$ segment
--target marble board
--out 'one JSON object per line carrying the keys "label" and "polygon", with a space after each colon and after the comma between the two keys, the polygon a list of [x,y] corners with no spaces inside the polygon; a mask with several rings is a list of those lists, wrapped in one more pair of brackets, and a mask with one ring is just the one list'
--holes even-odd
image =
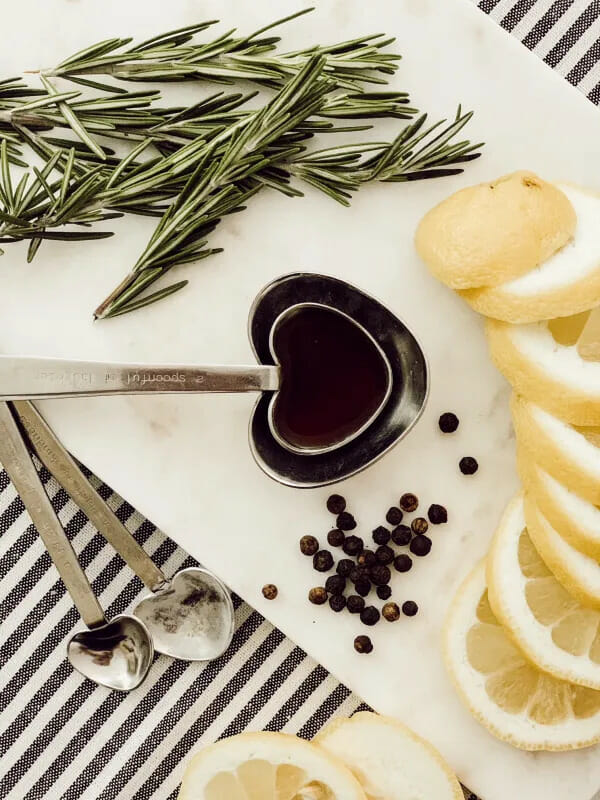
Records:
{"label": "marble board", "polygon": [[[0,352],[112,360],[244,363],[252,359],[246,333],[246,315],[255,293],[274,276],[298,269],[338,275],[383,299],[414,331],[426,349],[433,379],[427,411],[410,436],[377,464],[339,487],[366,533],[382,522],[385,511],[405,491],[417,492],[423,503],[440,502],[449,508],[450,524],[435,532],[433,553],[405,576],[394,576],[394,596],[419,602],[419,616],[372,630],[376,652],[370,657],[355,655],[351,644],[360,627],[357,619],[307,604],[306,593],[316,581],[309,562],[299,554],[297,541],[304,532],[324,537],[332,521],[324,507],[327,490],[298,491],[276,485],[254,465],[247,443],[247,423],[254,399],[251,395],[96,399],[43,402],[39,406],[71,451],[97,474],[375,708],[396,715],[439,747],[463,781],[486,800],[526,797],[530,800],[588,800],[600,785],[600,760],[596,748],[568,754],[526,754],[495,740],[461,707],[440,660],[440,631],[449,600],[467,571],[485,552],[502,509],[517,487],[508,387],[489,361],[480,318],[428,274],[415,255],[412,239],[416,223],[428,208],[457,187],[526,167],[550,179],[575,181],[600,189],[600,114],[577,92],[465,0],[318,0],[316,12],[285,28],[289,48],[382,31],[395,35],[404,58],[393,85],[409,89],[414,103],[436,117],[453,115],[458,102],[476,111],[468,136],[486,141],[484,156],[457,178],[431,182],[367,187],[347,210],[311,190],[304,199],[290,200],[264,190],[247,211],[226,221],[212,239],[225,253],[178,271],[191,285],[170,301],[117,320],[92,324],[91,311],[134,263],[152,227],[148,219],[118,221],[114,239],[85,245],[45,244],[35,263],[26,265],[24,247],[12,247],[0,262]],[[3,10],[7,30],[0,53],[2,76],[53,63],[95,40],[132,33],[142,37],[215,16],[245,32],[299,7],[297,0],[238,2],[234,0],[104,0],[99,4],[76,0],[24,0]],[[443,438],[435,425],[440,412],[453,409],[463,421],[456,436]],[[482,468],[472,479],[461,476],[456,463],[463,454],[476,456]],[[281,587],[277,602],[265,602],[259,589],[271,580]],[[392,135],[396,125],[385,121],[378,136]],[[186,97],[197,97],[198,87],[189,87]]]}

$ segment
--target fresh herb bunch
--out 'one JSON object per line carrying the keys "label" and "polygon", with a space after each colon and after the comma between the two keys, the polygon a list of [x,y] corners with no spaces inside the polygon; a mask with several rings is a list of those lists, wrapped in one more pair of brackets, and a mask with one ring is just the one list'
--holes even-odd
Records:
{"label": "fresh herb bunch", "polygon": [[[147,289],[175,266],[207,257],[220,249],[208,247],[208,237],[225,215],[242,210],[249,198],[266,185],[291,197],[303,195],[296,183],[307,182],[347,206],[353,193],[369,181],[409,181],[460,173],[462,163],[478,157],[480,146],[456,138],[471,116],[459,110],[454,121],[427,126],[426,117],[410,107],[407,93],[372,89],[371,85],[384,84],[397,69],[399,56],[384,51],[394,41],[381,35],[363,37],[328,47],[316,47],[289,53],[278,53],[279,36],[265,35],[274,26],[307,12],[302,11],[246,37],[236,37],[233,30],[207,43],[195,43],[195,37],[214,23],[203,23],[167,33],[130,48],[130,39],[112,39],[83,50],[52,69],[39,71],[41,88],[31,88],[18,77],[0,81],[0,243],[29,240],[28,261],[34,258],[44,238],[78,241],[109,237],[111,232],[90,230],[91,224],[130,213],[158,217],[158,225],[133,269],[95,311],[96,318],[112,317],[148,305],[181,289],[188,281],[179,281],[148,294]],[[219,91],[189,107],[162,107],[158,90],[127,91],[120,81],[172,82],[193,80],[228,84],[246,80],[276,93],[262,105],[251,107],[257,93]],[[309,151],[308,143],[315,135],[366,130],[379,117],[409,120],[392,142],[364,142]],[[80,89],[59,92],[53,81],[57,76],[94,92],[92,97],[83,97]],[[28,168],[24,147],[38,155],[42,164]],[[119,156],[104,140],[128,145],[127,155]],[[13,166],[22,173],[17,182],[12,174]]]}

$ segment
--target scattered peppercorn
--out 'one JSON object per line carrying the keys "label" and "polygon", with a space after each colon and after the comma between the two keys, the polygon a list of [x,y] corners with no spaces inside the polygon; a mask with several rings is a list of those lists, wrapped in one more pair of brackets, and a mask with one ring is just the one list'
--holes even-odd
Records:
{"label": "scattered peppercorn", "polygon": [[325,584],[325,587],[328,592],[333,595],[339,595],[343,593],[346,587],[346,579],[341,576],[336,574],[328,577]]}
{"label": "scattered peppercorn", "polygon": [[402,521],[403,515],[402,511],[396,507],[390,507],[386,514],[386,520],[389,524],[394,525],[398,525]]}
{"label": "scattered peppercorn", "polygon": [[374,567],[370,570],[370,578],[372,582],[376,585],[383,585],[388,584],[391,578],[391,573],[388,567],[380,564]]}
{"label": "scattered peppercorn", "polygon": [[326,505],[328,510],[333,514],[338,515],[345,511],[346,507],[346,501],[344,497],[340,495],[336,494],[332,494],[327,500]]}
{"label": "scattered peppercorn", "polygon": [[408,526],[404,525],[400,525],[393,529],[391,536],[392,536],[392,540],[396,545],[403,546],[409,544],[412,538],[412,534],[411,530]]}
{"label": "scattered peppercorn", "polygon": [[350,595],[347,599],[347,608],[350,613],[359,613],[363,610],[365,606],[365,602],[363,598],[357,595]]}
{"label": "scattered peppercorn", "polygon": [[429,527],[429,525],[426,519],[422,517],[417,517],[412,521],[411,526],[412,531],[416,534],[425,534]]}
{"label": "scattered peppercorn", "polygon": [[403,511],[410,513],[414,512],[417,508],[419,503],[417,496],[411,493],[404,493],[400,499],[400,506]]}
{"label": "scattered peppercorn", "polygon": [[326,550],[319,550],[313,557],[313,566],[316,571],[323,572],[327,572],[333,567],[334,561],[332,554]]}
{"label": "scattered peppercorn", "polygon": [[359,555],[357,559],[358,566],[370,567],[374,566],[377,562],[377,557],[375,553],[371,550],[365,548]]}
{"label": "scattered peppercorn", "polygon": [[398,605],[394,602],[389,602],[384,605],[382,609],[382,614],[385,619],[390,622],[397,621],[400,617],[400,609]]}
{"label": "scattered peppercorn", "polygon": [[389,564],[393,561],[394,557],[394,552],[392,548],[387,545],[383,545],[378,547],[376,551],[376,558],[379,564],[385,565]]}
{"label": "scattered peppercorn", "polygon": [[402,606],[402,612],[407,616],[411,617],[417,614],[418,610],[418,605],[413,601],[405,601]]}
{"label": "scattered peppercorn", "polygon": [[342,545],[345,540],[345,534],[339,529],[335,528],[330,531],[327,536],[327,540],[329,545],[333,547],[338,547]]}
{"label": "scattered peppercorn", "polygon": [[428,510],[428,517],[430,522],[436,525],[446,523],[448,519],[447,511],[445,507],[438,504],[432,504]]}
{"label": "scattered peppercorn", "polygon": [[388,585],[381,585],[376,587],[376,593],[379,599],[383,600],[387,600],[391,597],[392,591],[391,587]]}
{"label": "scattered peppercorn", "polygon": [[323,587],[315,587],[309,590],[308,598],[310,602],[316,605],[320,605],[324,604],[327,600],[327,590]]}
{"label": "scattered peppercorn", "polygon": [[319,548],[319,543],[315,536],[309,535],[304,535],[300,540],[300,549],[303,555],[312,556],[317,552]]}
{"label": "scattered peppercorn", "polygon": [[438,422],[440,430],[444,433],[452,433],[456,431],[459,425],[459,419],[454,413],[450,412],[446,412],[441,415]]}
{"label": "scattered peppercorn", "polygon": [[341,612],[346,606],[346,599],[342,594],[332,595],[329,599],[329,605],[331,609],[335,612]]}
{"label": "scattered peppercorn", "polygon": [[357,524],[352,514],[344,511],[337,516],[336,523],[337,528],[344,531],[352,530],[356,528]]}
{"label": "scattered peppercorn", "polygon": [[368,577],[368,568],[364,566],[358,566],[354,565],[349,574],[350,582],[355,583],[362,578]]}
{"label": "scattered peppercorn", "polygon": [[391,535],[388,529],[382,526],[378,526],[377,528],[373,530],[372,535],[373,541],[378,545],[384,545],[388,543],[390,539]]}
{"label": "scattered peppercorn", "polygon": [[410,550],[414,555],[422,557],[428,555],[432,546],[432,542],[430,538],[424,535],[416,535],[413,539],[410,545]]}
{"label": "scattered peppercorn", "polygon": [[266,584],[262,589],[262,593],[266,600],[273,600],[277,597],[278,593],[278,588],[273,584]]}
{"label": "scattered peppercorn", "polygon": [[348,577],[354,567],[354,562],[350,559],[341,559],[338,563],[336,569],[337,574],[343,577]]}
{"label": "scattered peppercorn", "polygon": [[459,465],[460,471],[465,475],[471,475],[476,473],[479,467],[478,463],[476,459],[472,457],[464,457],[460,460]]}
{"label": "scattered peppercorn", "polygon": [[371,589],[371,583],[369,579],[365,577],[360,577],[354,584],[355,591],[360,595],[364,597],[368,595]]}
{"label": "scattered peppercorn", "polygon": [[364,544],[363,539],[355,535],[351,535],[347,536],[342,546],[343,551],[348,555],[357,556],[364,548]]}
{"label": "scattered peppercorn", "polygon": [[369,637],[364,635],[360,635],[355,638],[354,643],[354,648],[358,653],[363,654],[370,654],[373,650],[373,645]]}
{"label": "scattered peppercorn", "polygon": [[371,626],[376,625],[380,618],[380,613],[376,607],[372,606],[366,606],[360,614],[360,618],[362,623],[366,625]]}
{"label": "scattered peppercorn", "polygon": [[410,570],[412,566],[412,559],[406,554],[401,554],[396,557],[394,561],[394,566],[397,571],[402,573],[406,572]]}

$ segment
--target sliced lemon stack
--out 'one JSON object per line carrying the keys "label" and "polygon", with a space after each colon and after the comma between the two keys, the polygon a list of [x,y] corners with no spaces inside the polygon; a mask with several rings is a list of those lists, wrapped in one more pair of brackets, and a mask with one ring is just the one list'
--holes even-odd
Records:
{"label": "sliced lemon stack", "polygon": [[511,639],[496,617],[491,607],[486,587],[485,566],[482,562],[468,577],[454,599],[449,612],[444,631],[444,653],[447,667],[459,693],[472,714],[497,737],[517,747],[528,750],[568,750],[588,746],[600,740],[600,692],[560,680],[541,670],[528,660]]}

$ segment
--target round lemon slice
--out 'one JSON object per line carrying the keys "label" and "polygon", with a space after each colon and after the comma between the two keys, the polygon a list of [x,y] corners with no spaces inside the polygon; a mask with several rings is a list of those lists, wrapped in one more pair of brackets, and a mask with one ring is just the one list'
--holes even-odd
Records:
{"label": "round lemon slice", "polygon": [[452,602],[444,629],[444,654],[447,668],[462,699],[476,719],[498,738],[524,750],[566,750],[586,747],[600,740],[600,692],[557,679],[543,672],[530,663],[510,639],[491,609],[485,584],[485,566],[482,562],[466,580]]}
{"label": "round lemon slice", "polygon": [[518,469],[520,477],[529,494],[545,517],[557,532],[576,549],[596,560],[600,560],[600,509],[568,489],[535,463],[526,453],[518,452]]}
{"label": "round lemon slice", "polygon": [[498,368],[507,378],[517,392],[568,423],[580,426],[600,426],[600,363],[585,361],[579,356],[575,344],[589,314],[584,313],[574,317],[525,325],[512,325],[496,320],[488,320],[486,328],[492,359]]}
{"label": "round lemon slice", "polygon": [[518,445],[546,471],[561,483],[592,503],[600,504],[600,428],[574,427],[522,397],[514,394],[511,400],[511,409]]}
{"label": "round lemon slice", "polygon": [[600,197],[577,187],[561,186],[562,190],[570,201],[577,215],[577,226],[574,238],[557,252],[528,272],[510,281],[495,287],[486,287],[462,291],[461,295],[477,311],[487,316],[513,323],[525,323],[572,315],[592,308],[600,304],[600,227],[597,222],[600,217]]}
{"label": "round lemon slice", "polygon": [[561,679],[596,689],[600,689],[600,612],[582,605],[570,595],[548,568],[535,548],[526,528],[522,495],[518,495],[508,506],[494,537],[487,561],[487,580],[490,604],[496,616],[528,658],[541,669]]}
{"label": "round lemon slice", "polygon": [[565,588],[580,604],[600,610],[600,564],[594,559],[583,554],[562,538],[543,515],[531,497],[526,494],[524,501],[525,520],[528,533],[536,549],[549,569]]}
{"label": "round lemon slice", "polygon": [[182,800],[368,800],[359,783],[343,763],[317,746],[293,736],[275,733],[243,733],[200,750],[188,763],[178,798]]}
{"label": "round lemon slice", "polygon": [[495,181],[466,188],[450,196],[426,214],[417,229],[415,241],[420,256],[438,279],[455,289],[466,289],[485,286],[497,286],[528,272],[549,258],[571,240],[576,229],[577,219],[573,206],[563,191],[532,173],[522,171],[505,176]]}
{"label": "round lemon slice", "polygon": [[342,718],[334,721],[319,734],[314,741],[328,752],[341,759],[359,780],[368,798],[383,798],[390,800],[463,800],[464,796],[459,783],[447,764],[435,748],[412,731],[394,719],[369,712],[360,712],[349,718]]}

